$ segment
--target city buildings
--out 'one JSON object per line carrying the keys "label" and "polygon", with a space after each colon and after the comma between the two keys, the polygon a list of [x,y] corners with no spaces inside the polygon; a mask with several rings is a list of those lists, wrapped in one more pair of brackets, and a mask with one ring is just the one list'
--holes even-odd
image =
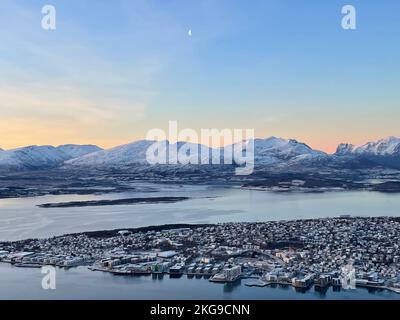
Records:
{"label": "city buildings", "polygon": [[354,276],[356,286],[387,289],[398,292],[400,287],[400,218],[380,217],[369,218],[344,216],[336,218],[316,219],[254,223],[229,223],[173,229],[168,226],[149,228],[145,231],[128,230],[109,232],[94,236],[85,233],[42,239],[32,239],[20,241],[0,243],[0,261],[11,263],[18,267],[39,267],[43,265],[52,265],[67,268],[86,265],[92,269],[119,275],[144,274],[169,274],[173,276],[195,276],[218,282],[233,282],[239,279],[259,279],[255,282],[261,285],[280,284],[306,289],[314,285],[321,288],[331,286],[343,286],[346,276]]}

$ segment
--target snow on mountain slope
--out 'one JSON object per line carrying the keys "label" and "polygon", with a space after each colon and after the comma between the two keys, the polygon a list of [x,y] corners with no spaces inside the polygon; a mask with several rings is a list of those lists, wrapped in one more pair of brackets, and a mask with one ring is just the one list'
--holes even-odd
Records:
{"label": "snow on mountain slope", "polygon": [[57,147],[56,148],[56,149],[61,151],[67,155],[68,155],[70,159],[75,158],[83,156],[94,152],[95,152],[103,150],[97,146],[93,145],[81,145],[71,144],[67,144],[65,145],[61,145]]}
{"label": "snow on mountain slope", "polygon": [[378,166],[386,168],[400,169],[400,139],[395,137],[390,137],[373,142],[369,142],[361,146],[357,147],[347,144],[340,144],[336,152],[332,157],[332,159],[342,166],[349,164],[354,164],[358,162],[358,166]]}
{"label": "snow on mountain slope", "polygon": [[[164,141],[158,142],[146,140],[141,140],[132,143],[119,146],[106,150],[104,150],[93,153],[74,159],[65,162],[66,165],[81,166],[103,166],[108,167],[128,165],[139,164],[145,165],[148,164],[146,156],[147,150],[153,150],[153,153],[156,159],[163,159],[163,157],[159,156],[159,153],[164,153],[169,160],[169,141]],[[183,142],[179,142],[176,144],[172,144],[180,154],[192,163],[197,159],[198,163],[207,157],[206,154],[210,154],[210,148],[204,146],[201,150],[201,145]],[[153,146],[155,149],[148,149]],[[183,144],[187,148],[182,148]]]}
{"label": "snow on mountain slope", "polygon": [[353,153],[355,148],[356,148],[353,144],[341,143],[343,144],[339,144],[335,153],[335,155],[348,155]]}
{"label": "snow on mountain slope", "polygon": [[66,145],[57,147],[49,146],[30,146],[13,149],[0,152],[0,169],[3,170],[19,169],[17,170],[32,169],[36,169],[53,168],[62,165],[65,161],[81,155],[87,154],[101,149],[95,146],[88,145],[84,146],[76,145]]}
{"label": "snow on mountain slope", "polygon": [[[305,144],[293,139],[285,139],[274,137],[264,139],[257,139],[240,142],[223,148],[214,149],[197,144],[189,144],[182,142],[170,145],[168,141],[158,142],[158,152],[164,152],[169,160],[169,146],[176,147],[179,153],[187,162],[196,163],[195,159],[202,163],[212,158],[213,151],[219,157],[220,163],[224,163],[224,155],[235,150],[240,152],[240,145],[244,151],[249,150],[250,143],[254,141],[254,158],[256,167],[303,168],[301,167],[317,168],[329,166],[344,167],[348,164],[355,168],[360,165],[366,166],[377,165],[385,167],[400,168],[400,139],[392,137],[369,143],[359,147],[349,144],[340,144],[335,154],[329,155],[321,151],[314,150]],[[0,169],[22,169],[53,168],[64,164],[70,166],[107,167],[116,167],[130,165],[148,165],[146,155],[150,147],[155,145],[155,141],[143,140],[105,150],[93,145],[64,145],[56,147],[48,146],[32,146],[10,150],[0,151]],[[162,166],[156,170],[171,170]],[[160,154],[156,152],[155,156],[159,158]],[[182,148],[183,144],[187,148]],[[185,170],[185,166],[180,166]],[[211,159],[207,163],[211,163]]]}
{"label": "snow on mountain slope", "polygon": [[136,163],[144,163],[146,160],[146,154],[147,148],[151,146],[155,142],[151,141],[142,140],[123,145],[118,146],[110,149],[98,151],[78,158],[67,161],[66,162],[67,165],[81,166],[103,166],[126,165]]}
{"label": "snow on mountain slope", "polygon": [[[136,142],[116,147],[108,150],[104,150],[70,160],[65,162],[66,165],[81,166],[111,166],[141,164],[148,164],[146,157],[147,149],[155,143],[154,141],[141,140]],[[279,163],[295,158],[299,156],[308,156],[298,159],[301,160],[311,159],[327,155],[323,152],[313,150],[308,146],[295,140],[289,140],[273,137],[265,139],[254,139],[255,164],[268,165]],[[212,158],[213,153],[219,157],[220,163],[224,162],[225,150],[228,154],[234,150],[240,150],[240,144],[243,144],[242,149],[247,150],[250,142],[253,140],[238,143],[222,148],[215,149],[196,144],[181,142],[171,145],[176,147],[179,153],[186,158],[187,161],[203,163]],[[169,149],[169,141],[159,142],[164,145],[159,151],[164,148],[166,149],[167,158],[170,159],[168,151]],[[211,159],[207,163],[211,164]],[[185,144],[186,148],[182,148]]]}
{"label": "snow on mountain slope", "polygon": [[377,141],[369,142],[363,145],[357,147],[351,144],[340,144],[337,148],[335,155],[355,155],[378,156],[389,156],[400,155],[400,138],[394,137],[389,137],[385,139],[381,139]]}
{"label": "snow on mountain slope", "polygon": [[63,163],[68,157],[65,153],[51,146],[27,146],[29,147],[24,147],[0,152],[0,168],[5,169],[10,169],[14,168],[19,169],[32,169],[46,167],[55,167]]}
{"label": "snow on mountain slope", "polygon": [[400,138],[394,137],[387,137],[389,138],[379,140],[374,142],[369,142],[359,147],[354,150],[354,153],[358,154],[377,155],[383,156],[386,155],[395,155],[400,154]]}
{"label": "snow on mountain slope", "polygon": [[285,139],[272,137],[265,139],[255,139],[255,152],[257,156],[260,156],[268,154],[273,154],[277,156],[282,159],[296,157],[294,156],[309,154],[326,154],[322,152],[314,150],[307,145],[296,140],[292,139]]}
{"label": "snow on mountain slope", "polygon": [[[272,137],[265,139],[254,139],[254,150],[255,164],[264,165],[271,165],[276,164],[290,160],[294,160],[297,158],[299,162],[303,160],[305,161],[317,157],[324,157],[328,155],[320,151],[314,150],[305,144],[293,139],[286,139],[274,137]],[[250,141],[245,141],[244,149],[246,149],[246,145],[248,145]]]}

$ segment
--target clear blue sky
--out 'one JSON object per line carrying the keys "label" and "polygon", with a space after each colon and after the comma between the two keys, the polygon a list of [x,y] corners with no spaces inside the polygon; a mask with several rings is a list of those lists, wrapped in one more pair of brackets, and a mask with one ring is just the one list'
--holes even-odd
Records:
{"label": "clear blue sky", "polygon": [[[110,1],[78,0],[62,1],[2,0],[0,6],[0,147],[8,148],[29,144],[93,143],[108,147],[145,137],[148,130],[155,127],[166,128],[169,120],[178,120],[181,128],[254,128],[258,137],[274,135],[301,140],[316,148],[332,151],[338,142],[360,143],[391,135],[400,136],[400,58],[400,2],[393,0],[344,1],[332,0],[141,0]],[[57,30],[44,32],[41,27],[41,7],[46,4],[54,5],[57,10]],[[357,11],[357,30],[341,29],[341,8],[348,3],[354,5]]]}

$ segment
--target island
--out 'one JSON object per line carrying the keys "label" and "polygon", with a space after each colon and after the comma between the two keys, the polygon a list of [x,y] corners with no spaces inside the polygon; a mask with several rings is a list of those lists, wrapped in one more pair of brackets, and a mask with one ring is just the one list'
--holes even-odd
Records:
{"label": "island", "polygon": [[172,197],[159,197],[137,198],[114,199],[112,200],[97,200],[81,201],[77,201],[54,203],[47,203],[38,205],[38,207],[45,208],[63,208],[78,207],[99,206],[122,205],[145,204],[168,203],[173,203],[181,201],[188,200],[190,197]]}

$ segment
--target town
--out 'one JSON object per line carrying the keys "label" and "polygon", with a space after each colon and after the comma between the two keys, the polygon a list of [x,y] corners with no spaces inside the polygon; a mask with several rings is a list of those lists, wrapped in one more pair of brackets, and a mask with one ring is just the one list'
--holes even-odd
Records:
{"label": "town", "polygon": [[299,290],[307,290],[313,286],[321,291],[331,286],[344,289],[352,288],[351,283],[358,287],[364,287],[400,293],[400,219],[393,217],[357,217],[342,216],[334,218],[266,222],[256,223],[230,223],[207,225],[172,225],[123,230],[91,232],[54,237],[46,239],[33,239],[0,243],[0,262],[11,263],[16,267],[39,268],[45,265],[51,265],[63,268],[86,266],[91,270],[110,273],[119,276],[155,274],[167,274],[171,277],[202,277],[209,281],[227,283],[243,279],[247,286],[289,285]]}

